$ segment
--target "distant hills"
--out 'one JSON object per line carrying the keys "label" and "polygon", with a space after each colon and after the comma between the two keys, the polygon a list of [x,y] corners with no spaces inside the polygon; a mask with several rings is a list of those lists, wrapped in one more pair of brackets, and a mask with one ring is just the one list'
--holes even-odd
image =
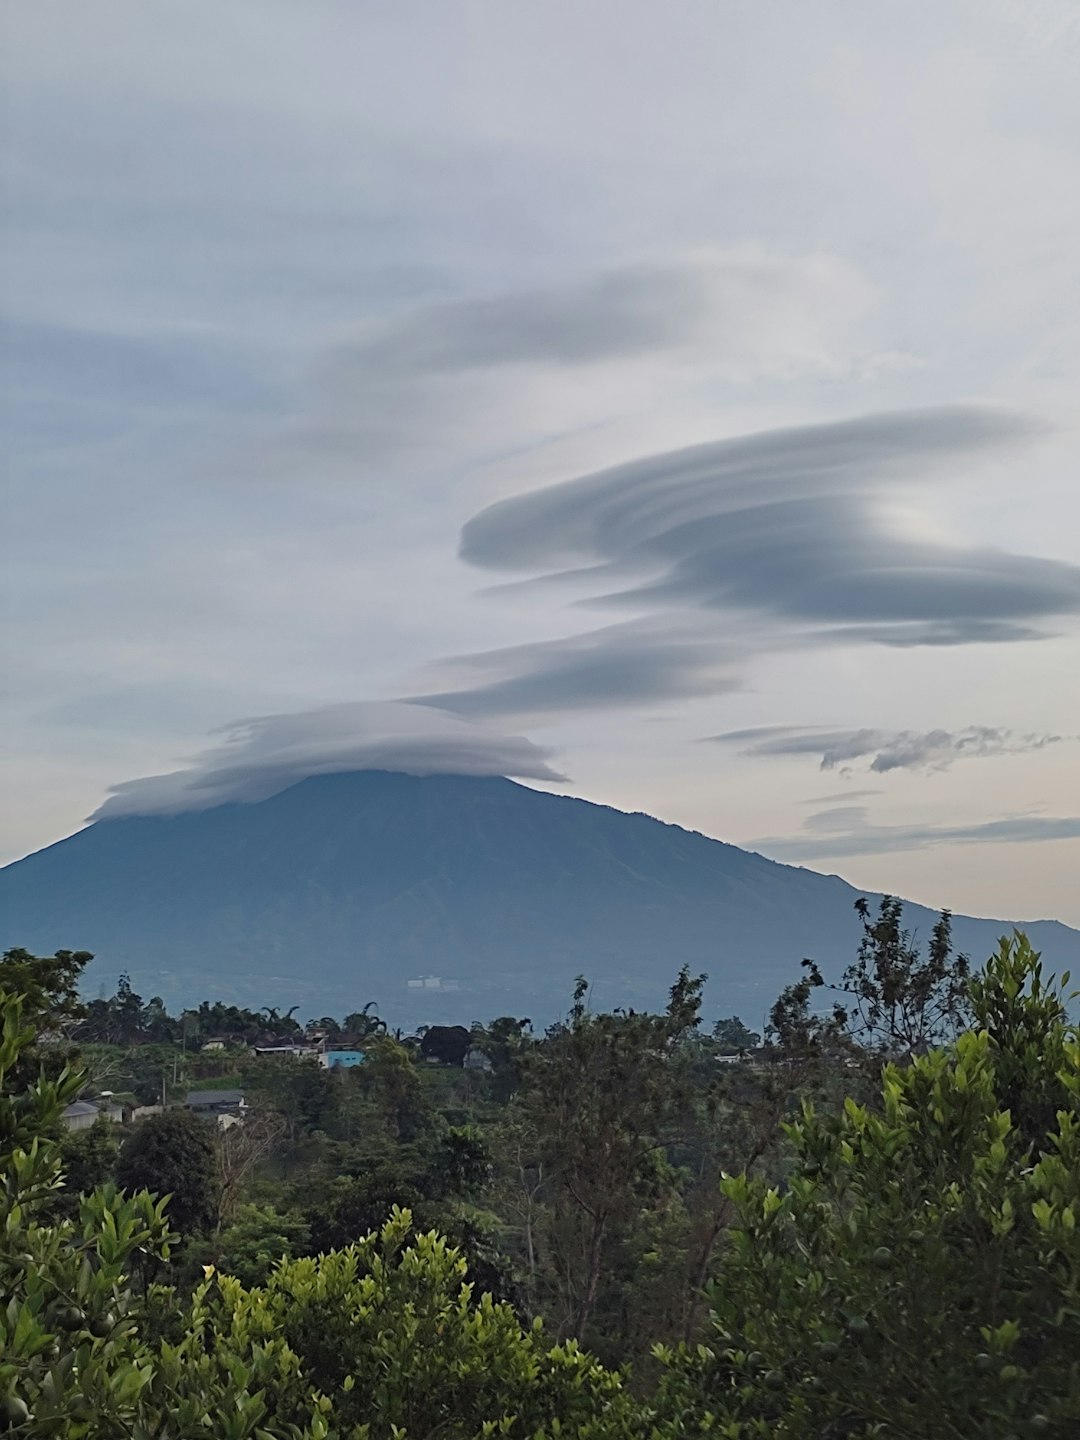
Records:
{"label": "distant hills", "polygon": [[[861,893],[838,878],[782,864],[653,818],[541,792],[501,778],[411,775],[376,771],[309,778],[258,804],[227,804],[199,813],[103,820],[0,871],[0,944],[50,952],[60,947],[94,951],[86,988],[111,988],[124,968],[145,999],[157,993],[172,1007],[216,997],[250,1005],[299,1006],[302,1018],[347,1012],[375,999],[391,1024],[469,1020],[513,1012],[544,1024],[565,1010],[577,974],[589,976],[597,1006],[657,1007],[681,964],[709,972],[708,1013],[736,1013],[755,1027],[781,987],[797,977],[803,955],[835,974],[855,953],[860,931],[853,904]],[[1080,968],[1080,932],[1050,920],[1024,926],[1053,966]],[[981,962],[1011,922],[957,917],[953,930],[959,947]],[[905,912],[909,924],[928,937],[934,912],[912,904]]]}

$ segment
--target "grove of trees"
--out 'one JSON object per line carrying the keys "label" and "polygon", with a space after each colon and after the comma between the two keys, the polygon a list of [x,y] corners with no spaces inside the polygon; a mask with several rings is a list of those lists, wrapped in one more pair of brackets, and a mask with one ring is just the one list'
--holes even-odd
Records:
{"label": "grove of trees", "polygon": [[[557,1440],[682,1440],[686,1437],[797,1440],[981,1440],[1080,1435],[1080,1035],[1069,1017],[1068,978],[1051,979],[1021,933],[1006,939],[980,970],[950,951],[947,915],[921,956],[893,902],[864,917],[864,947],[832,993],[812,965],[778,998],[764,1045],[736,1018],[702,1026],[702,978],[680,972],[662,1014],[592,1012],[583,981],[564,1020],[537,1036],[527,1021],[504,1016],[467,1036],[491,1061],[487,1072],[430,1062],[360,1006],[348,1021],[365,1025],[366,1064],[336,1074],[305,1060],[254,1059],[241,1043],[209,1057],[160,1036],[168,1018],[126,988],[114,1008],[128,1026],[121,1039],[105,1000],[88,1016],[76,993],[83,955],[38,958],[13,951],[0,962],[0,1429],[17,1436],[223,1437],[227,1440]],[[243,1123],[224,1131],[174,1104],[134,1125],[64,1132],[61,1109],[104,1073],[113,1092],[140,1078],[147,1050],[172,1083],[242,1087],[251,1107]]]}

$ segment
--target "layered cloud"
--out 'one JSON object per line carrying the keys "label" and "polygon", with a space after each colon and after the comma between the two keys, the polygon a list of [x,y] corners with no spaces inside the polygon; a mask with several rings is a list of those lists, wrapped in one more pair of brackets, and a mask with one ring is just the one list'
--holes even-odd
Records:
{"label": "layered cloud", "polygon": [[779,860],[797,862],[813,862],[859,855],[907,852],[943,846],[987,844],[1025,844],[1080,839],[1080,816],[1023,815],[991,821],[951,825],[880,825],[869,822],[864,806],[843,806],[808,817],[804,833],[793,837],[763,838],[748,842],[747,847]]}
{"label": "layered cloud", "polygon": [[1026,439],[1038,428],[1026,419],[990,410],[957,408],[872,415],[842,422],[765,432],[656,455],[497,503],[469,521],[462,534],[462,557],[480,566],[587,578],[606,598],[626,604],[677,605],[746,612],[788,623],[842,625],[855,639],[866,625],[869,640],[888,638],[881,626],[903,626],[910,644],[922,628],[939,644],[946,625],[955,644],[984,637],[986,623],[1015,625],[1080,611],[1080,567],[1058,561],[916,537],[891,520],[884,499],[898,484],[922,479]]}
{"label": "layered cloud", "polygon": [[[540,714],[555,709],[693,697],[738,688],[741,663],[765,651],[857,644],[905,648],[1028,641],[1051,633],[1052,622],[1080,613],[1080,566],[943,539],[896,508],[896,492],[971,471],[980,461],[1009,459],[1042,428],[1026,418],[985,408],[961,407],[876,414],[845,421],[747,435],[647,457],[498,502],[468,521],[462,532],[461,555],[476,566],[524,574],[517,588],[558,586],[589,603],[635,609],[637,620],[556,641],[458,658],[449,665],[451,684],[424,698],[464,713]],[[937,743],[937,764],[954,750],[990,752],[999,741],[991,732],[924,738],[927,757],[881,756],[877,768],[928,762]]]}
{"label": "layered cloud", "polygon": [[530,643],[452,658],[436,668],[446,688],[409,698],[415,703],[437,706],[463,715],[540,717],[571,712],[645,705],[660,700],[700,698],[738,687],[730,670],[728,653],[711,637],[691,628],[644,622],[630,622],[554,640]]}
{"label": "layered cloud", "polygon": [[1064,737],[1043,733],[1018,733],[1003,727],[971,726],[955,731],[937,729],[921,732],[909,730],[894,731],[870,728],[844,730],[815,727],[776,725],[725,732],[708,738],[713,741],[739,747],[741,754],[756,757],[811,756],[817,759],[822,770],[853,767],[854,762],[867,762],[861,767],[878,774],[904,769],[917,770],[946,769],[958,760],[1027,753],[1058,742]]}
{"label": "layered cloud", "polygon": [[251,803],[267,798],[310,776],[369,770],[388,770],[416,774],[506,775],[554,783],[565,779],[548,762],[548,753],[523,736],[506,735],[435,709],[393,702],[337,704],[301,713],[272,715],[239,721],[224,729],[225,741],[197,755],[184,770],[129,781],[113,787],[110,796],[91,818],[97,820],[208,809],[228,802]]}

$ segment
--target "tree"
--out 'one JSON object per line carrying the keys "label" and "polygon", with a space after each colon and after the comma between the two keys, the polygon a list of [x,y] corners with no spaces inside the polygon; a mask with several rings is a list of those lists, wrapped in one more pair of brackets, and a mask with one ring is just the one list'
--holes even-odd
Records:
{"label": "tree", "polygon": [[426,1028],[420,1046],[421,1055],[426,1059],[434,1059],[443,1064],[461,1067],[471,1043],[470,1032],[463,1026],[445,1026],[437,1025]]}
{"label": "tree", "polygon": [[361,1040],[370,1035],[378,1033],[385,1033],[387,1029],[386,1022],[378,1016],[376,1002],[368,1001],[360,1011],[347,1014],[344,1019],[342,1029],[347,1033],[355,1036]]}
{"label": "tree", "polygon": [[531,1032],[531,1019],[503,1016],[497,1018],[476,1037],[476,1042],[492,1063],[490,1090],[491,1098],[500,1104],[506,1104],[520,1086],[523,1058],[534,1042]]}
{"label": "tree", "polygon": [[119,1150],[119,1143],[116,1133],[117,1125],[100,1116],[90,1128],[80,1131],[69,1131],[61,1136],[59,1154],[64,1176],[64,1186],[55,1197],[55,1212],[73,1220],[78,1214],[80,1198],[107,1184],[113,1177]]}
{"label": "tree", "polygon": [[[275,1269],[261,1290],[245,1291],[237,1280],[215,1274],[197,1292],[195,1307],[198,1323],[212,1333],[249,1335],[252,1343],[279,1336],[300,1359],[303,1377],[334,1398],[333,1416],[341,1434],[377,1440],[470,1440],[499,1435],[509,1440],[554,1440],[559,1435],[591,1440],[636,1440],[649,1432],[619,1373],[607,1370],[573,1343],[550,1346],[539,1325],[524,1329],[510,1305],[472,1296],[462,1255],[437,1234],[411,1234],[411,1215],[396,1210],[380,1229],[335,1254],[287,1261]],[[291,1417],[298,1387],[277,1381],[266,1389],[271,1413]]]}
{"label": "tree", "polygon": [[274,1207],[248,1203],[238,1206],[230,1223],[205,1249],[205,1259],[212,1259],[221,1272],[236,1277],[247,1287],[265,1284],[275,1264],[284,1258],[291,1258],[306,1253],[310,1245],[310,1231],[303,1219],[294,1213],[280,1211]]}
{"label": "tree", "polygon": [[686,1106],[681,1044],[697,1027],[704,976],[692,978],[684,967],[671,990],[668,1008],[661,1016],[628,1012],[595,1015],[586,1007],[587,983],[579,978],[567,1022],[550,1031],[545,1042],[528,1052],[520,1107],[538,1142],[537,1162],[548,1177],[549,1217],[546,1240],[551,1255],[547,1275],[558,1310],[560,1334],[586,1335],[602,1291],[606,1256],[657,1187],[673,1183],[663,1153]]}
{"label": "tree", "polygon": [[282,1015],[276,1007],[263,1007],[261,1013],[265,1018],[265,1030],[282,1039],[302,1033],[299,1023],[293,1017],[299,1005],[294,1005]]}
{"label": "tree", "polygon": [[184,1234],[210,1232],[218,1220],[220,1188],[217,1153],[218,1135],[210,1123],[182,1109],[170,1109],[143,1119],[122,1146],[116,1169],[117,1184],[129,1191],[149,1191],[159,1196],[169,1196],[169,1217]]}
{"label": "tree", "polygon": [[37,1035],[61,1033],[68,1034],[85,1013],[78,992],[78,983],[86,966],[94,957],[89,951],[58,950],[52,957],[37,957],[21,947],[6,950],[0,960],[0,986],[10,994],[23,997],[23,1020]]}
{"label": "tree", "polygon": [[1080,1034],[1066,1022],[1063,987],[1044,981],[1040,960],[1021,934],[1004,941],[970,991],[975,1027],[948,1046],[883,1069],[877,1106],[847,1101],[838,1114],[820,1114],[808,1103],[788,1131],[795,1161],[783,1188],[743,1176],[723,1182],[739,1224],[711,1289],[713,1343],[664,1355],[670,1369],[661,1399],[691,1422],[708,1411],[726,1416],[731,1436],[879,1436],[908,1440],[1000,1440],[1009,1435],[1072,1435],[1080,1424],[1080,1065]]}
{"label": "tree", "polygon": [[[878,917],[872,918],[868,902],[862,897],[854,903],[863,928],[857,959],[845,971],[839,985],[826,987],[847,998],[834,1006],[834,1023],[876,1058],[896,1058],[917,1053],[956,1037],[971,1017],[970,966],[967,956],[952,954],[950,912],[944,909],[935,925],[925,955],[921,953],[914,936],[902,925],[902,901],[887,895],[882,897]],[[826,984],[813,961],[803,961],[812,987]]]}
{"label": "tree", "polygon": [[132,1045],[142,1039],[144,1031],[142,998],[132,989],[129,975],[123,972],[119,978],[116,993],[111,998],[93,1000],[86,1008],[86,1016],[79,1028],[79,1036],[83,1040],[111,1045]]}
{"label": "tree", "polygon": [[291,1409],[297,1420],[284,1423],[268,1411],[266,1396],[272,1385],[284,1389],[300,1364],[279,1335],[260,1336],[257,1345],[239,1331],[209,1333],[197,1314],[180,1314],[180,1338],[175,1345],[154,1344],[146,1338],[146,1298],[133,1289],[128,1277],[148,1257],[167,1259],[171,1240],[163,1202],[156,1203],[144,1192],[124,1198],[108,1185],[82,1198],[76,1219],[54,1220],[51,1203],[62,1180],[59,1142],[52,1138],[61,1109],[79,1092],[83,1077],[73,1070],[17,1088],[19,1061],[35,1032],[23,1020],[21,998],[0,987],[0,1283],[5,1303],[0,1308],[0,1428],[27,1440],[61,1436],[68,1440],[129,1436],[133,1440],[185,1440],[205,1433],[211,1416],[215,1435],[231,1440],[326,1440],[329,1431],[310,1386],[300,1390]]}
{"label": "tree", "polygon": [[273,1110],[255,1109],[247,1113],[241,1123],[231,1125],[216,1138],[215,1153],[217,1172],[217,1225],[218,1229],[231,1218],[239,1202],[244,1187],[257,1167],[273,1150],[285,1133],[288,1125],[283,1116]]}
{"label": "tree", "polygon": [[713,1037],[721,1048],[727,1051],[734,1051],[754,1048],[761,1043],[761,1034],[748,1029],[737,1015],[716,1020],[713,1029]]}
{"label": "tree", "polygon": [[85,1012],[77,988],[82,972],[93,957],[86,951],[58,950],[53,956],[39,957],[22,948],[13,948],[6,951],[0,959],[0,987],[9,994],[21,996],[23,1023],[30,1027],[33,1043],[21,1048],[10,1078],[16,1089],[22,1089],[41,1068],[54,1078],[76,1057],[71,1038]]}

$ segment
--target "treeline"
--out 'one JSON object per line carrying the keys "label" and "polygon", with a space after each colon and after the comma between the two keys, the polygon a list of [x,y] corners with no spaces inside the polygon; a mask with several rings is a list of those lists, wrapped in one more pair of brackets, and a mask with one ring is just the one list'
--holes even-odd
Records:
{"label": "treeline", "polygon": [[[904,930],[897,901],[873,914],[862,904],[863,945],[834,989],[810,964],[777,1000],[762,1038],[732,1019],[706,1032],[700,1022],[702,978],[681,972],[662,1014],[593,1013],[582,981],[562,1022],[539,1035],[511,1016],[473,1029],[467,1044],[487,1065],[431,1064],[364,1006],[333,1032],[363,1036],[364,1064],[338,1073],[310,1060],[253,1057],[260,1019],[301,1029],[294,1017],[205,1006],[209,1036],[236,1042],[220,1052],[186,1048],[193,1029],[162,1039],[157,1008],[121,986],[113,1000],[80,1005],[76,982],[87,955],[4,957],[0,1160],[5,1176],[0,1323],[0,1420],[20,1434],[410,1437],[764,1437],[1073,1435],[1080,1418],[1080,1047],[1061,985],[1049,982],[1022,935],[1005,942],[977,976],[952,948],[945,914],[923,954]],[[131,1127],[107,1123],[65,1133],[59,1111],[87,1088],[117,1093],[149,1052],[166,1077],[166,1107]],[[245,1118],[223,1129],[184,1107],[188,1085],[242,1090]],[[56,1429],[65,1404],[82,1412]],[[139,1192],[171,1196],[164,1209]]]}

